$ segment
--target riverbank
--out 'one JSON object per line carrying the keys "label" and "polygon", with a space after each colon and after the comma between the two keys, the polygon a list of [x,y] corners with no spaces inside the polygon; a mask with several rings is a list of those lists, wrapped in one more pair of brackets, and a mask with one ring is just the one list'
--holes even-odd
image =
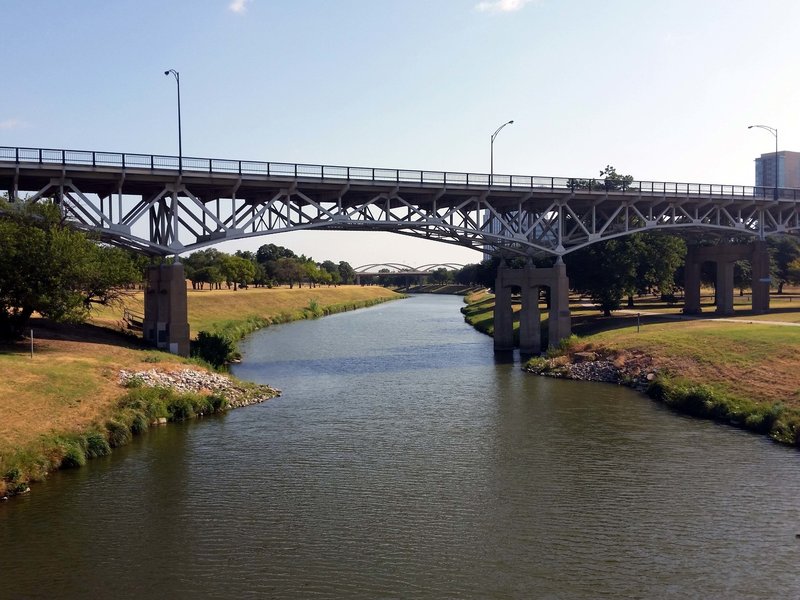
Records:
{"label": "riverbank", "polygon": [[[678,412],[727,424],[765,435],[783,444],[800,446],[800,371],[797,357],[800,350],[800,304],[789,296],[772,298],[773,312],[767,315],[753,315],[744,303],[736,306],[736,314],[731,318],[716,318],[710,313],[703,319],[680,317],[679,307],[644,298],[634,311],[619,311],[607,319],[578,299],[573,299],[573,330],[577,334],[544,357],[533,358],[526,366],[527,371],[541,375],[630,385]],[[468,306],[464,308],[465,318],[479,330],[491,334],[492,296],[482,295],[467,298]]]}
{"label": "riverbank", "polygon": [[[0,497],[26,491],[31,483],[42,479],[54,469],[82,464],[87,459],[127,440],[130,434],[164,420],[178,420],[242,405],[241,399],[230,391],[235,387],[248,397],[247,403],[275,396],[277,391],[240,382],[229,376],[219,376],[200,363],[143,347],[140,338],[125,329],[122,306],[97,312],[90,324],[71,326],[34,319],[31,325],[34,332],[33,357],[29,340],[0,347],[0,429]],[[188,290],[190,328],[195,336],[199,330],[237,332],[238,338],[262,326],[350,310],[403,297],[386,289],[374,287],[342,286],[335,288],[293,288],[204,291]],[[181,386],[168,386],[169,393],[135,392],[137,388],[149,389],[144,381],[125,387],[121,372],[147,373],[175,374],[187,371],[202,384],[196,389],[172,390]],[[137,291],[127,298],[126,307],[141,311],[143,294]],[[226,391],[209,386],[212,376],[223,377],[233,383]]]}

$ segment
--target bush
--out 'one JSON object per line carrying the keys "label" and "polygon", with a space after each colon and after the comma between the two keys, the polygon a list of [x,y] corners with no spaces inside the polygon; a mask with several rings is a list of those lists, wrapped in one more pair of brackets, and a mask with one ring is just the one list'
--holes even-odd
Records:
{"label": "bush", "polygon": [[190,352],[192,356],[197,357],[207,362],[217,368],[219,368],[238,358],[235,342],[231,339],[223,334],[200,331],[196,340],[191,341],[191,348]]}
{"label": "bush", "polygon": [[128,425],[117,420],[107,420],[105,425],[108,435],[108,443],[113,448],[124,445],[130,442],[132,438],[132,434]]}
{"label": "bush", "polygon": [[91,431],[86,435],[85,440],[87,458],[93,458],[107,455],[111,452],[111,448],[105,435],[98,431]]}
{"label": "bush", "polygon": [[71,468],[85,466],[87,458],[85,451],[77,439],[61,439],[59,445],[63,453],[60,464],[60,468]]}

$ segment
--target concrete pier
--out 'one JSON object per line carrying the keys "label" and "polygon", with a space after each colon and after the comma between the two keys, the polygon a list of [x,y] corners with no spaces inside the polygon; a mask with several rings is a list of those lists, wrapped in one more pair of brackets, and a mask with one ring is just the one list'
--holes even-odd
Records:
{"label": "concrete pier", "polygon": [[153,266],[148,268],[143,327],[144,339],[152,343],[158,348],[183,356],[189,356],[189,333],[187,295],[183,264],[178,264]]}
{"label": "concrete pier", "polygon": [[733,314],[734,286],[734,263],[741,260],[750,260],[752,277],[751,287],[752,291],[752,310],[759,315],[769,311],[769,255],[766,242],[761,239],[748,244],[721,244],[713,246],[689,246],[686,258],[685,277],[685,300],[683,312],[687,314],[700,314],[701,310],[700,301],[701,267],[704,262],[712,262],[716,264],[716,313],[724,315]]}
{"label": "concrete pier", "polygon": [[571,332],[571,320],[569,306],[569,283],[566,273],[566,265],[561,262],[550,268],[539,268],[529,267],[518,269],[499,268],[495,285],[494,332],[494,347],[496,351],[506,351],[514,348],[513,324],[513,314],[511,298],[512,287],[519,287],[521,291],[521,309],[519,315],[519,336],[520,352],[528,354],[538,354],[542,351],[539,300],[540,287],[550,287],[550,307],[548,315],[548,338],[550,347],[556,345],[560,340],[569,336]]}

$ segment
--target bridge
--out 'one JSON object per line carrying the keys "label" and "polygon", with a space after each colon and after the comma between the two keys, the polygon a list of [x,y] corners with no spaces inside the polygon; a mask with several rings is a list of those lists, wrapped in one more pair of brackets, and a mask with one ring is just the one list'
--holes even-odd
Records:
{"label": "bridge", "polygon": [[[520,336],[523,349],[536,352],[539,348],[538,287],[551,287],[550,340],[555,341],[569,334],[568,283],[562,257],[592,243],[641,231],[676,231],[729,237],[747,235],[756,241],[746,249],[692,252],[687,273],[687,313],[699,310],[699,261],[718,262],[718,311],[727,313],[732,305],[732,255],[752,259],[754,311],[768,310],[768,258],[763,240],[770,234],[800,231],[800,190],[735,185],[638,181],[623,184],[582,178],[507,175],[249,161],[58,149],[0,147],[0,189],[7,190],[10,200],[55,201],[67,219],[107,241],[155,255],[177,255],[223,241],[297,230],[377,230],[424,238],[504,255],[551,256],[556,258],[553,269],[500,270],[496,287],[495,346],[500,350],[513,344],[510,289],[523,288]],[[170,349],[177,348],[170,340],[178,336],[183,354],[183,326],[174,325],[183,309],[154,302],[145,319],[146,336]],[[170,298],[178,296],[183,268],[176,264],[171,275],[165,267],[154,271],[151,287]]]}
{"label": "bridge", "polygon": [[360,285],[362,276],[373,277],[387,276],[402,277],[416,277],[421,282],[423,277],[430,275],[439,269],[444,269],[449,271],[458,270],[466,266],[459,263],[433,263],[422,265],[415,267],[399,263],[372,263],[353,267],[356,274],[356,283]]}

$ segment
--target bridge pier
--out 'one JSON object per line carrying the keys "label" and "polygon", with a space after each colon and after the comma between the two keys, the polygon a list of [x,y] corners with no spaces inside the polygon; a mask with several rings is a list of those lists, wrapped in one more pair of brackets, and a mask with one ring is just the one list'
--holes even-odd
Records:
{"label": "bridge pier", "polygon": [[685,275],[685,299],[683,313],[688,314],[701,314],[700,299],[701,267],[704,262],[714,262],[716,266],[716,313],[723,315],[733,314],[734,286],[734,263],[741,260],[750,260],[751,266],[752,311],[758,314],[765,313],[769,311],[769,257],[766,242],[761,239],[748,244],[721,244],[714,246],[689,246],[686,258]]}
{"label": "bridge pier", "polygon": [[494,330],[494,347],[496,351],[506,351],[514,348],[513,328],[513,314],[511,298],[512,287],[519,287],[521,291],[521,308],[519,316],[519,341],[521,353],[536,354],[542,351],[539,293],[541,287],[550,287],[550,307],[548,317],[548,338],[550,347],[556,345],[560,340],[569,336],[571,331],[571,320],[569,306],[569,282],[566,273],[566,266],[562,261],[550,268],[541,268],[527,267],[523,269],[509,269],[501,266],[498,271],[495,287]]}
{"label": "bridge pier", "polygon": [[185,357],[189,355],[189,335],[187,292],[183,264],[177,264],[152,266],[148,268],[143,326],[143,338],[159,348]]}

